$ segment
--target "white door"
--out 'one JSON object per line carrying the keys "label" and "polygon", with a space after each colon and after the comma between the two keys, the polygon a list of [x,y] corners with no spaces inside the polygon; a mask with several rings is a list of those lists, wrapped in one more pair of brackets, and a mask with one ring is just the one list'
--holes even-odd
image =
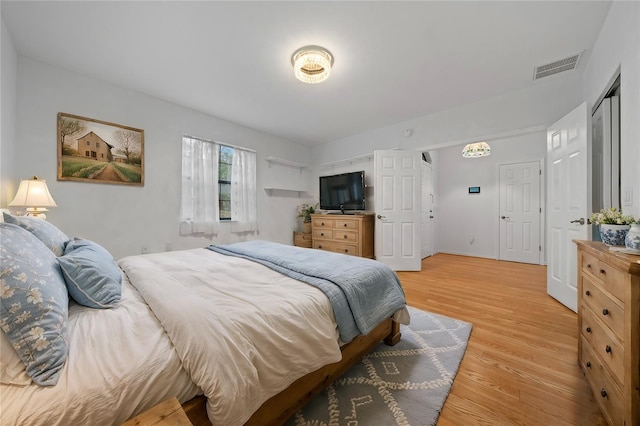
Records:
{"label": "white door", "polygon": [[536,162],[500,165],[500,191],[500,260],[537,264],[540,264],[541,247],[540,242],[541,205],[540,200],[540,163]]}
{"label": "white door", "polygon": [[421,220],[421,258],[425,258],[433,255],[434,250],[433,241],[433,221],[434,217],[433,208],[433,172],[431,166],[427,163],[423,161],[422,164],[422,197]]}
{"label": "white door", "polygon": [[590,185],[588,181],[588,116],[585,102],[548,129],[547,135],[548,198],[547,207],[548,213],[547,242],[548,246],[547,293],[572,310],[577,311],[577,251],[572,239],[588,240],[590,227],[587,223],[590,201]]}
{"label": "white door", "polygon": [[386,264],[395,270],[419,271],[421,267],[420,245],[421,201],[421,164],[420,153],[416,151],[384,150],[374,151],[376,224],[375,225],[375,248],[376,260]]}

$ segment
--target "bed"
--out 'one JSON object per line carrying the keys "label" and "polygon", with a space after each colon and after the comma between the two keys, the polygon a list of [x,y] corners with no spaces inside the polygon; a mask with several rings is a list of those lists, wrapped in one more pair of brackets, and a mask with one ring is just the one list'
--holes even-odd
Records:
{"label": "bed", "polygon": [[[77,295],[79,282],[68,277],[64,260],[79,247],[105,253],[104,249],[89,240],[71,239],[46,222],[19,223],[25,219],[10,217],[14,224],[0,224],[2,235],[2,307],[0,413],[2,424],[55,425],[77,424],[116,425],[175,395],[194,424],[280,424],[381,340],[393,345],[400,339],[399,324],[409,322],[398,278],[379,287],[364,291],[345,301],[377,314],[371,320],[354,319],[356,332],[345,322],[344,313],[335,313],[336,300],[320,288],[327,284],[314,275],[305,278],[290,258],[307,257],[313,250],[257,241],[224,246],[126,257],[113,264],[120,280],[118,300],[100,310],[81,298],[92,292],[104,298],[105,283]],[[59,266],[66,290],[60,290],[68,303],[64,330],[54,327],[57,339],[66,342],[64,361],[55,365],[55,381],[25,361],[24,347],[15,349],[16,336],[8,332],[10,321],[20,314],[11,292],[9,283],[18,267],[10,263],[27,255],[41,268],[44,262]],[[327,253],[332,256],[315,263],[329,262],[331,272],[338,273],[337,263],[348,265],[345,256]],[[91,269],[91,279],[100,274],[74,258],[79,277]],[[247,251],[259,254],[249,261]],[[367,259],[364,266],[380,266]],[[369,304],[374,295],[383,299]],[[15,247],[27,244],[27,250]]]}

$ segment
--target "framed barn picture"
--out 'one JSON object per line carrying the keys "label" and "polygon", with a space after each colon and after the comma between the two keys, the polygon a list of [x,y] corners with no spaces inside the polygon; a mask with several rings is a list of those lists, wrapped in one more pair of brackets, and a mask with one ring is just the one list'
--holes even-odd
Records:
{"label": "framed barn picture", "polygon": [[57,120],[57,139],[58,165],[57,180],[144,186],[144,130],[64,113],[58,113]]}

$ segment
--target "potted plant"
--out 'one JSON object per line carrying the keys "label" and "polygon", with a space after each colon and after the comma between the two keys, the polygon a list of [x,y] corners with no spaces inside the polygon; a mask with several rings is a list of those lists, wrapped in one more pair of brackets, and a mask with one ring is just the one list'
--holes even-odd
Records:
{"label": "potted plant", "polygon": [[311,205],[305,203],[298,207],[298,218],[303,218],[303,233],[311,233],[311,214],[315,213],[315,212],[319,204]]}
{"label": "potted plant", "polygon": [[610,246],[625,245],[625,237],[630,228],[630,225],[637,221],[632,216],[624,215],[618,208],[601,209],[599,213],[593,213],[590,218],[592,223],[599,225],[601,238],[604,243]]}

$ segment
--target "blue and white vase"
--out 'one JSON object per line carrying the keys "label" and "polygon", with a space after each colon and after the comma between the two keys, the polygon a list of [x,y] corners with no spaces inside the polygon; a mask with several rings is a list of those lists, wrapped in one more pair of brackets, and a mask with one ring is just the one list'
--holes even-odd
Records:
{"label": "blue and white vase", "polygon": [[603,243],[609,246],[625,246],[625,238],[631,225],[604,224],[600,224],[600,235]]}
{"label": "blue and white vase", "polygon": [[625,238],[625,244],[626,248],[632,250],[640,252],[640,223],[635,223],[637,224],[632,224],[630,229],[627,234]]}

